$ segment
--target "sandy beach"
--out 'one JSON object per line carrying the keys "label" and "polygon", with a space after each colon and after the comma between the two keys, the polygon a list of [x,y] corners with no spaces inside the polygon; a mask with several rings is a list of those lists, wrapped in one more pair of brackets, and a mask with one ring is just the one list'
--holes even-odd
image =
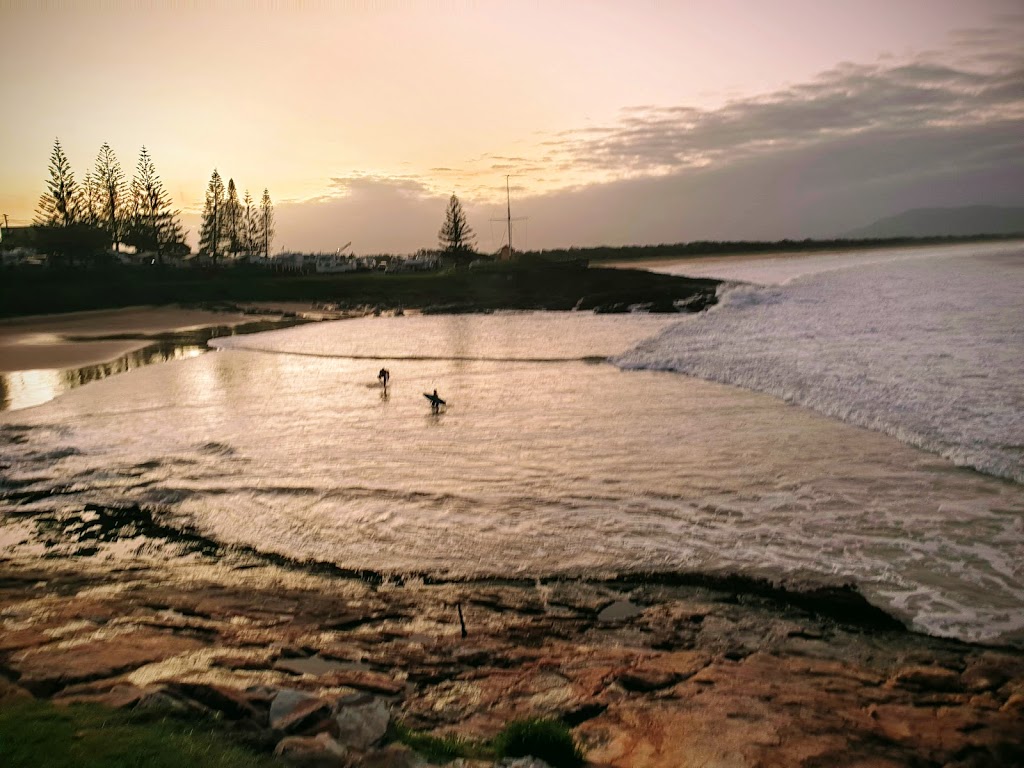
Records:
{"label": "sandy beach", "polygon": [[[163,333],[188,331],[213,326],[235,326],[251,321],[253,316],[238,312],[223,312],[174,306],[131,308],[24,317],[0,320],[0,372],[62,369],[101,364],[146,347],[152,340],[147,338]],[[106,338],[112,336],[133,337],[116,339]]]}

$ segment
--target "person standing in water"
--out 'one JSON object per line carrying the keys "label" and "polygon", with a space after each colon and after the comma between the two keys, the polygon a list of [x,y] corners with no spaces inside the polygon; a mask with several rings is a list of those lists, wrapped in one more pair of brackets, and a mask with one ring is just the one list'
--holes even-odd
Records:
{"label": "person standing in water", "polygon": [[388,384],[390,377],[390,373],[386,368],[382,368],[378,374],[378,378],[381,382],[384,388],[386,388]]}

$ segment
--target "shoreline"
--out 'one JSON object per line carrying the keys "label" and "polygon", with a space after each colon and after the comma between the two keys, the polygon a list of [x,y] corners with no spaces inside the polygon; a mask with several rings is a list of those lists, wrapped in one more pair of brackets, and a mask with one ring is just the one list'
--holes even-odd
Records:
{"label": "shoreline", "polygon": [[313,313],[310,306],[269,308],[259,307],[257,312],[242,306],[220,309],[210,309],[170,304],[81,311],[63,314],[44,314],[0,319],[0,373],[34,370],[62,369],[110,363],[121,356],[158,342],[177,340],[197,345],[207,329],[232,329],[252,323],[258,317],[273,321],[306,317],[303,313]]}
{"label": "shoreline", "polygon": [[208,352],[207,341],[216,337],[278,329],[318,321],[348,317],[354,314],[312,309],[312,305],[254,305],[248,306],[230,306],[222,308],[198,308],[175,305],[110,309],[0,319],[0,412],[18,410],[39,405],[81,385],[152,364]]}

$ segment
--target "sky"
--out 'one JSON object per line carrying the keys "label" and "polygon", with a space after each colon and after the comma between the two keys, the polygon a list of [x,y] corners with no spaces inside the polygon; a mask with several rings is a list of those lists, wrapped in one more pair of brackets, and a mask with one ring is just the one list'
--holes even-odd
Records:
{"label": "sky", "polygon": [[206,186],[214,168],[258,199],[265,187],[275,202],[275,250],[333,251],[349,242],[355,253],[410,252],[435,245],[449,196],[460,197],[481,251],[496,251],[505,240],[506,176],[511,190],[514,247],[540,248],[678,242],[703,239],[769,239],[835,236],[913,207],[1024,204],[1024,4],[1021,0],[678,0],[509,2],[456,0],[208,0],[0,0],[0,57],[5,105],[0,127],[0,208],[12,225],[32,223],[55,137],[60,139],[79,180],[92,168],[101,143],[109,142],[129,178],[144,144],[195,242]]}

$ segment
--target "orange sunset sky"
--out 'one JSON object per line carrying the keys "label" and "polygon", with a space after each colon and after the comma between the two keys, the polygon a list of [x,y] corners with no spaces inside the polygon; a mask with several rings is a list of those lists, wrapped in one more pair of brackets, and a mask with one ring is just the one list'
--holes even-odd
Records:
{"label": "orange sunset sky", "polygon": [[819,0],[651,2],[285,2],[31,2],[0,0],[0,71],[4,72],[0,207],[14,225],[30,223],[44,186],[52,143],[59,136],[79,180],[91,168],[101,143],[109,141],[129,179],[144,143],[195,240],[205,187],[214,168],[255,197],[267,186],[278,212],[275,250],[333,250],[351,240],[356,253],[405,252],[433,245],[452,191],[464,202],[481,251],[501,246],[506,174],[511,175],[516,244],[533,248],[723,239],[833,236],[913,207],[1024,203],[1024,7],[1019,0]]}

